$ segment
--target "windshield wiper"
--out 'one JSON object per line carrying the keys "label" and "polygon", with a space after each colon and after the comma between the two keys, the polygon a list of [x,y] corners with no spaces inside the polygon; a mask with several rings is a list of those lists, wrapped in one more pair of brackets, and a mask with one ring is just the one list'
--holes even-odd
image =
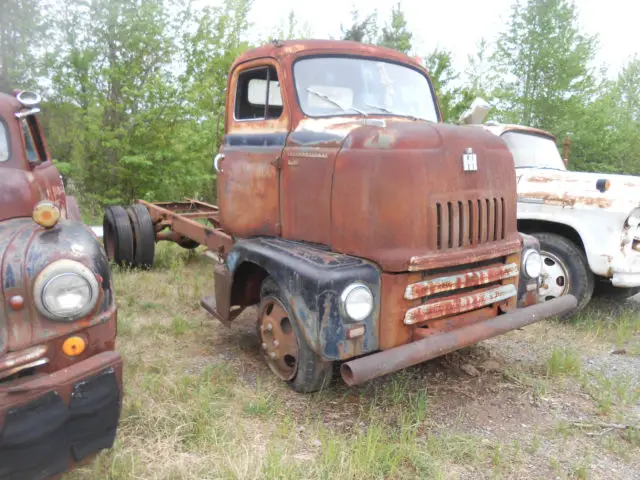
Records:
{"label": "windshield wiper", "polygon": [[339,102],[333,98],[325,94],[319,92],[309,87],[305,90],[331,103],[339,108],[344,111],[352,110],[366,117],[368,116],[366,112],[352,106],[350,107],[345,107]]}
{"label": "windshield wiper", "polygon": [[404,114],[397,112],[391,110],[385,107],[373,104],[371,104],[367,103],[366,106],[377,109],[384,112],[389,114],[403,117],[407,117],[415,121],[416,120],[420,120],[420,118],[413,115],[408,114]]}

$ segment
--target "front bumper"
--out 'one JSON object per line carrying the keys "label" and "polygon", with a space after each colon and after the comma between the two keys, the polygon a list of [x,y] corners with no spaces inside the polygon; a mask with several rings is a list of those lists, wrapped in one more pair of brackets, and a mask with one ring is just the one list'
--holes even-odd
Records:
{"label": "front bumper", "polygon": [[517,309],[507,313],[446,332],[432,334],[422,339],[376,353],[351,360],[341,365],[341,374],[344,381],[351,386],[360,384],[377,377],[397,371],[449,353],[462,348],[544,319],[565,313],[577,307],[577,299],[572,295],[565,295],[555,299],[524,308]]}
{"label": "front bumper", "polygon": [[628,287],[640,287],[640,253],[630,249],[613,258],[610,268],[612,286],[626,288]]}
{"label": "front bumper", "polygon": [[16,381],[0,386],[0,480],[45,480],[68,471],[76,464],[87,460],[102,449],[111,448],[114,442],[120,416],[122,392],[122,361],[118,352],[108,351],[89,358],[72,366],[48,375],[35,376],[24,382]]}

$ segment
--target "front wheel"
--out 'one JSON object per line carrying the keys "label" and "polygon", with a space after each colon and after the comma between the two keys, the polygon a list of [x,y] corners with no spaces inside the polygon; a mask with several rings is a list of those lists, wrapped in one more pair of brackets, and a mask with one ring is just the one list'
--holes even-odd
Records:
{"label": "front wheel", "polygon": [[578,302],[577,308],[562,317],[567,317],[584,308],[591,299],[594,289],[594,277],[590,269],[584,252],[570,240],[560,235],[549,233],[532,233],[539,240],[542,259],[542,265],[541,284],[538,298],[541,303],[568,294],[574,295]]}
{"label": "front wheel", "polygon": [[288,303],[281,290],[273,280],[268,277],[263,281],[261,289],[261,299],[258,316],[257,331],[265,361],[273,372],[281,379],[288,382],[292,389],[301,393],[308,393],[316,391],[329,384],[332,376],[332,362],[325,361],[310,348],[303,336],[295,316],[290,310]]}

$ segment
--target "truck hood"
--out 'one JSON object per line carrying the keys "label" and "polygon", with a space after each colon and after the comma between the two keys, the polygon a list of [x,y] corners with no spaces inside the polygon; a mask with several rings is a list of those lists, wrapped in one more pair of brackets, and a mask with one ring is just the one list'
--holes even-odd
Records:
{"label": "truck hood", "polygon": [[[640,205],[640,177],[635,176],[545,169],[526,168],[517,170],[518,184],[517,188],[519,201],[546,204],[578,209],[608,209],[613,211],[627,213]],[[600,192],[596,187],[596,182],[601,179],[610,181],[610,187],[606,192]]]}
{"label": "truck hood", "polygon": [[[387,271],[400,272],[412,269],[412,258],[431,257],[430,268],[451,264],[453,256],[471,264],[482,253],[502,251],[505,243],[520,246],[516,223],[516,185],[512,155],[501,139],[481,129],[423,122],[387,121],[382,127],[370,125],[341,126],[348,132],[335,161],[331,201],[331,243],[334,250],[370,259]],[[468,171],[463,168],[463,154],[471,151],[477,163],[477,169]]]}
{"label": "truck hood", "polygon": [[46,197],[46,193],[39,191],[37,181],[36,183],[33,176],[30,172],[3,166],[0,170],[0,221],[12,218],[23,217],[31,217],[32,211],[36,203]]}

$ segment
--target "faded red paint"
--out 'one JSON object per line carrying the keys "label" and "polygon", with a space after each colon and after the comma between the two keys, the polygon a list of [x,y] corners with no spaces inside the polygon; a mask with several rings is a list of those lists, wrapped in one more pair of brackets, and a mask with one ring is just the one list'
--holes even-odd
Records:
{"label": "faded red paint", "polygon": [[[64,219],[66,217],[66,198],[59,172],[51,160],[48,150],[46,141],[37,118],[34,114],[22,119],[16,118],[15,114],[24,110],[19,102],[12,96],[0,92],[0,117],[8,131],[10,150],[10,157],[8,161],[0,163],[0,217],[0,221],[10,218],[25,217],[30,217],[34,205],[41,200],[52,200],[61,210]],[[26,153],[26,140],[22,122],[26,122],[35,141],[39,159],[37,163],[30,163]]]}

